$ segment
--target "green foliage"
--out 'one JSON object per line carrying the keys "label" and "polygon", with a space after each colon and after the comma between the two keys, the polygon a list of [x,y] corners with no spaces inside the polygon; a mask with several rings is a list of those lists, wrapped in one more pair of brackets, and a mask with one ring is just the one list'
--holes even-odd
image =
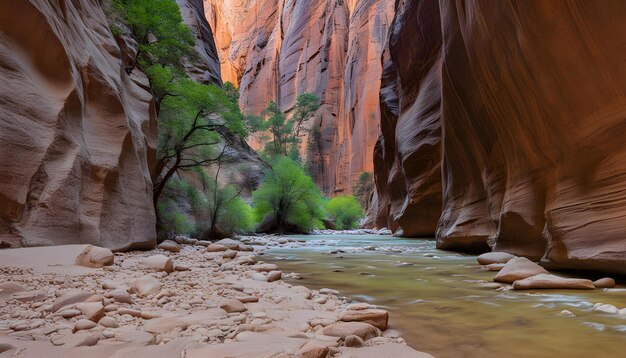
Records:
{"label": "green foliage", "polygon": [[280,107],[274,102],[270,101],[263,113],[265,118],[261,118],[257,116],[247,116],[246,121],[251,132],[266,132],[270,135],[260,137],[264,147],[262,152],[270,158],[278,156],[286,156],[297,162],[300,162],[299,146],[301,142],[302,135],[305,131],[305,123],[310,119],[312,114],[319,108],[319,99],[316,95],[308,93],[304,93],[298,96],[291,119],[287,120],[287,115],[281,111]]}
{"label": "green foliage", "polygon": [[328,218],[335,223],[337,229],[343,230],[356,228],[360,219],[364,216],[362,208],[358,201],[352,196],[340,196],[333,198],[327,203],[326,208]]}
{"label": "green foliage", "polygon": [[310,177],[306,175],[300,166],[289,158],[283,157],[274,160],[271,170],[267,172],[261,186],[253,194],[254,207],[258,220],[269,218],[275,219],[279,232],[284,232],[290,225],[303,232],[307,232],[315,228],[323,227],[322,221],[324,217],[323,207],[324,199],[319,190]]}
{"label": "green foliage", "polygon": [[207,200],[207,207],[209,212],[207,220],[210,228],[209,232],[209,236],[215,236],[217,228],[229,233],[248,233],[253,231],[255,223],[252,209],[240,196],[242,190],[237,190],[234,185],[220,185],[217,181],[219,174],[220,168],[218,167],[215,179],[204,174],[202,180]]}
{"label": "green foliage", "polygon": [[161,230],[178,234],[193,235],[197,235],[200,230],[197,225],[189,220],[185,212],[193,213],[198,216],[202,208],[206,207],[206,199],[196,189],[184,180],[177,179],[169,181],[157,208],[160,221]]}
{"label": "green foliage", "polygon": [[239,97],[239,92],[238,88],[236,88],[234,84],[228,81],[223,85],[224,90],[232,103],[238,103]]}
{"label": "green foliage", "polygon": [[191,31],[183,22],[179,7],[174,0],[114,0],[112,5],[118,12],[131,31],[138,43],[138,61],[142,68],[155,64],[168,65],[181,68],[185,59],[194,56],[193,48],[196,42]]}
{"label": "green foliage", "polygon": [[360,203],[362,207],[366,209],[369,208],[369,199],[370,195],[374,189],[374,179],[372,173],[368,172],[362,172],[359,177],[358,181],[353,185],[353,191],[354,195]]}

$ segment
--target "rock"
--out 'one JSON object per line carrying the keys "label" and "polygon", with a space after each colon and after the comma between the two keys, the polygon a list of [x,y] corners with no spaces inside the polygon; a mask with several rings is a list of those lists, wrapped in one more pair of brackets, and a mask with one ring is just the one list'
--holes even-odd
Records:
{"label": "rock", "polygon": [[593,311],[597,311],[611,314],[615,314],[619,312],[619,310],[616,306],[609,304],[605,304],[597,303],[592,309]]}
{"label": "rock", "polygon": [[338,337],[342,339],[348,336],[352,335],[356,335],[365,340],[380,336],[381,334],[380,330],[372,325],[367,323],[361,322],[337,322],[327,326],[322,329],[322,334],[327,336]]}
{"label": "rock", "polygon": [[369,309],[357,310],[350,310],[345,313],[340,317],[340,321],[349,322],[363,322],[368,323],[376,327],[381,330],[386,330],[387,328],[389,316],[388,312],[386,310],[378,309],[373,309]]}
{"label": "rock", "polygon": [[267,277],[261,273],[255,272],[250,275],[250,276],[252,279],[256,281],[267,282]]}
{"label": "rock", "polygon": [[351,335],[346,337],[345,338],[345,345],[348,347],[361,347],[365,344],[364,340],[360,337],[355,335]]}
{"label": "rock", "polygon": [[125,290],[120,289],[116,289],[105,294],[105,297],[113,299],[115,302],[122,303],[132,304],[133,302],[131,295]]}
{"label": "rock", "polygon": [[245,296],[241,297],[237,297],[236,299],[243,303],[255,303],[259,301],[259,298],[254,296]]}
{"label": "rock", "polygon": [[623,308],[619,310],[618,313],[619,314],[623,316],[626,316],[626,308]]}
{"label": "rock", "polygon": [[236,240],[230,239],[226,238],[228,239],[223,239],[216,242],[214,243],[217,245],[221,245],[226,247],[231,250],[235,250],[235,251],[239,249],[240,242]]}
{"label": "rock", "polygon": [[43,290],[36,290],[34,291],[22,292],[14,293],[12,298],[18,301],[23,302],[37,302],[44,301],[47,297],[47,292]]}
{"label": "rock", "polygon": [[134,281],[131,288],[131,293],[135,293],[141,296],[146,297],[152,294],[158,293],[161,289],[161,284],[158,279],[150,275],[146,275]]}
{"label": "rock", "polygon": [[114,261],[114,254],[109,249],[91,245],[87,245],[84,250],[80,253],[76,259],[76,264],[87,267],[94,268],[101,268],[101,267],[113,265]]}
{"label": "rock", "polygon": [[549,274],[544,268],[529,260],[523,257],[515,257],[507,262],[503,268],[497,273],[494,279],[497,282],[512,283],[516,281],[540,274]]}
{"label": "rock", "polygon": [[300,353],[303,358],[326,358],[329,353],[329,348],[325,345],[315,342],[311,341],[308,342],[300,348]]}
{"label": "rock", "polygon": [[129,315],[135,317],[142,317],[142,312],[139,310],[132,309],[126,308],[119,308],[117,311],[117,312],[120,316],[125,315]]}
{"label": "rock", "polygon": [[247,310],[243,303],[240,301],[235,299],[231,299],[220,305],[220,308],[224,309],[227,313],[232,313],[243,312]]}
{"label": "rock", "polygon": [[174,241],[169,240],[165,240],[157,246],[160,249],[174,253],[178,253],[181,249],[179,245]]}
{"label": "rock", "polygon": [[142,345],[147,345],[151,344],[155,342],[155,336],[147,332],[130,328],[131,329],[120,329],[116,335],[116,337],[119,341]]}
{"label": "rock", "polygon": [[585,279],[580,279],[564,278],[549,274],[539,274],[524,279],[515,281],[513,284],[513,289],[517,290],[536,289],[594,289],[595,287],[592,281]]}
{"label": "rock", "polygon": [[0,249],[4,249],[11,248],[11,243],[8,242],[3,240],[0,240]]}
{"label": "rock", "polygon": [[211,244],[207,246],[206,251],[209,252],[220,252],[227,251],[228,249],[226,246],[214,244]]}
{"label": "rock", "polygon": [[102,325],[103,327],[110,328],[115,328],[119,327],[118,323],[111,317],[103,317],[103,318],[99,320],[98,324]]}
{"label": "rock", "polygon": [[160,318],[152,319],[144,323],[143,328],[146,332],[157,334],[161,334],[169,332],[175,329],[179,328],[183,330],[187,329],[188,323],[184,321],[177,318],[169,317],[164,318]]}
{"label": "rock", "polygon": [[79,302],[83,302],[93,296],[93,293],[77,290],[70,290],[62,293],[54,302],[51,308],[52,312],[56,312],[60,309],[66,306],[74,304]]}
{"label": "rock", "polygon": [[253,267],[256,271],[261,272],[267,272],[276,271],[278,270],[278,266],[274,264],[264,263],[266,264],[258,264]]}
{"label": "rock", "polygon": [[174,265],[172,259],[164,255],[154,255],[144,259],[142,262],[145,266],[155,271],[163,271],[169,273],[174,272]]}
{"label": "rock", "polygon": [[593,283],[596,288],[614,288],[616,284],[614,279],[607,277],[603,278],[602,278],[595,281]]}
{"label": "rock", "polygon": [[477,258],[478,263],[482,265],[497,264],[505,264],[512,259],[516,257],[516,256],[503,252],[490,252],[479,255]]}
{"label": "rock", "polygon": [[21,285],[17,283],[13,282],[2,282],[4,283],[0,283],[0,300],[2,300],[11,299],[15,293],[23,292],[27,290]]}
{"label": "rock", "polygon": [[84,330],[88,330],[96,327],[97,325],[96,323],[91,320],[85,319],[80,319],[75,323],[72,331],[74,333],[78,331]]}
{"label": "rock", "polygon": [[96,323],[105,315],[104,307],[101,302],[84,302],[75,304],[75,308],[82,312],[88,319]]}
{"label": "rock", "polygon": [[82,312],[76,309],[68,309],[64,310],[61,310],[55,314],[64,318],[70,318],[78,316],[82,314]]}
{"label": "rock", "polygon": [[568,310],[563,310],[559,312],[559,315],[568,317],[572,317],[576,315],[575,314]]}
{"label": "rock", "polygon": [[226,259],[234,259],[237,255],[238,254],[237,251],[231,250],[229,249],[223,253],[223,258]]}
{"label": "rock", "polygon": [[489,264],[481,267],[485,270],[490,271],[498,271],[502,270],[503,267],[504,269],[505,264],[497,263],[493,263],[495,264]]}
{"label": "rock", "polygon": [[267,276],[267,282],[272,282],[280,280],[282,277],[282,271],[271,271]]}
{"label": "rock", "polygon": [[243,244],[240,244],[238,248],[238,251],[246,252],[250,252],[254,251],[254,248],[251,246]]}

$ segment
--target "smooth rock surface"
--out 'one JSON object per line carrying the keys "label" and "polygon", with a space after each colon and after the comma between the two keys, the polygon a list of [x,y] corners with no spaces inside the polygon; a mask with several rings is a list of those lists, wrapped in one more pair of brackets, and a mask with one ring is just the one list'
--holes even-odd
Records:
{"label": "smooth rock surface", "polygon": [[594,289],[595,287],[591,280],[581,279],[565,278],[549,274],[540,274],[533,276],[513,282],[513,289],[517,290],[538,289]]}
{"label": "smooth rock surface", "polygon": [[508,261],[502,269],[495,275],[494,281],[499,282],[510,283],[540,274],[548,274],[548,272],[542,267],[524,257],[517,257]]}

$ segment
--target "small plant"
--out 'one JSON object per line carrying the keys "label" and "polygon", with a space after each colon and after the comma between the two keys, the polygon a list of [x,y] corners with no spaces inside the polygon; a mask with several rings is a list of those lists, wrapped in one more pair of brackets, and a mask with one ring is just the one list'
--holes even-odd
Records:
{"label": "small plant", "polygon": [[338,196],[328,201],[326,208],[328,218],[335,223],[337,229],[343,230],[356,228],[360,220],[364,216],[362,208],[358,201],[352,196]]}

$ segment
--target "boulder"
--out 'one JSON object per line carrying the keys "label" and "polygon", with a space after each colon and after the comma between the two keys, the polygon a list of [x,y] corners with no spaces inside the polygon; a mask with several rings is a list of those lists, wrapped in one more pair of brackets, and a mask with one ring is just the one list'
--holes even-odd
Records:
{"label": "boulder", "polygon": [[144,323],[143,327],[144,331],[151,333],[158,334],[166,333],[171,331],[177,328],[181,328],[183,330],[187,329],[188,323],[184,321],[177,318],[171,317],[167,317],[163,318],[158,318],[150,320]]}
{"label": "boulder", "polygon": [[345,313],[340,317],[340,321],[349,322],[362,322],[370,324],[376,327],[381,330],[387,329],[389,315],[386,310],[369,308],[370,309],[354,310],[350,310]]}
{"label": "boulder", "polygon": [[360,347],[364,345],[365,343],[361,337],[354,335],[350,335],[345,338],[345,345],[348,347]]}
{"label": "boulder", "polygon": [[77,256],[75,263],[82,266],[93,268],[101,268],[101,267],[113,265],[114,261],[114,255],[111,250],[104,248],[91,245],[87,245],[83,251]]}
{"label": "boulder", "polygon": [[304,358],[325,358],[329,355],[329,350],[328,346],[322,344],[314,341],[310,341],[303,345],[300,349],[300,355]]}
{"label": "boulder", "polygon": [[593,283],[596,288],[614,288],[616,284],[614,279],[607,277],[603,278],[602,278],[595,281]]}
{"label": "boulder", "polygon": [[143,265],[144,265],[152,270],[157,271],[163,271],[169,273],[174,272],[174,265],[172,259],[164,255],[154,255],[146,258],[142,261]]}
{"label": "boulder", "polygon": [[82,312],[88,319],[96,323],[105,315],[104,307],[101,302],[83,302],[75,304],[75,308]]}
{"label": "boulder", "polygon": [[280,280],[282,277],[282,271],[271,271],[267,276],[267,282],[272,282]]}
{"label": "boulder", "polygon": [[145,297],[154,294],[158,293],[161,289],[161,284],[159,280],[154,277],[149,275],[147,275],[135,280],[132,284],[131,289],[131,293],[135,293],[141,296]]}
{"label": "boulder", "polygon": [[511,254],[503,252],[489,252],[479,255],[477,258],[478,263],[482,265],[495,264],[504,264],[517,256]]}
{"label": "boulder", "polygon": [[180,247],[175,241],[169,240],[165,240],[157,246],[158,248],[169,252],[176,253],[180,252],[181,248]]}
{"label": "boulder", "polygon": [[109,328],[115,328],[119,327],[118,323],[111,317],[106,317],[106,316],[99,320],[101,321],[97,322],[104,327]]}
{"label": "boulder", "polygon": [[231,250],[238,250],[241,243],[239,241],[227,238],[228,239],[223,239],[216,242],[215,243],[215,244],[224,246]]}
{"label": "boulder", "polygon": [[78,331],[84,330],[88,330],[96,327],[97,325],[96,323],[91,320],[85,319],[80,319],[74,324],[72,332],[74,333]]}
{"label": "boulder", "polygon": [[92,293],[78,290],[70,290],[62,293],[53,303],[52,308],[52,312],[56,312],[60,309],[66,306],[74,304],[80,302],[84,302],[95,294]]}
{"label": "boulder", "polygon": [[353,335],[357,336],[365,340],[380,336],[381,334],[380,330],[374,326],[370,324],[362,322],[337,322],[327,326],[322,329],[322,334],[327,336],[338,337],[342,339],[348,336]]}
{"label": "boulder", "polygon": [[496,275],[494,279],[497,282],[512,283],[516,281],[540,274],[549,274],[544,268],[533,262],[523,257],[517,257],[508,261],[502,269]]}
{"label": "boulder", "polygon": [[517,290],[538,289],[595,289],[594,285],[592,281],[585,279],[579,279],[565,278],[549,274],[539,274],[524,279],[515,281],[513,284],[513,289]]}
{"label": "boulder", "polygon": [[220,305],[220,307],[228,313],[234,313],[243,312],[247,310],[243,303],[240,301],[236,299],[231,299],[227,301]]}
{"label": "boulder", "polygon": [[216,244],[211,244],[207,246],[206,251],[209,252],[221,252],[226,251],[229,249],[225,246]]}

